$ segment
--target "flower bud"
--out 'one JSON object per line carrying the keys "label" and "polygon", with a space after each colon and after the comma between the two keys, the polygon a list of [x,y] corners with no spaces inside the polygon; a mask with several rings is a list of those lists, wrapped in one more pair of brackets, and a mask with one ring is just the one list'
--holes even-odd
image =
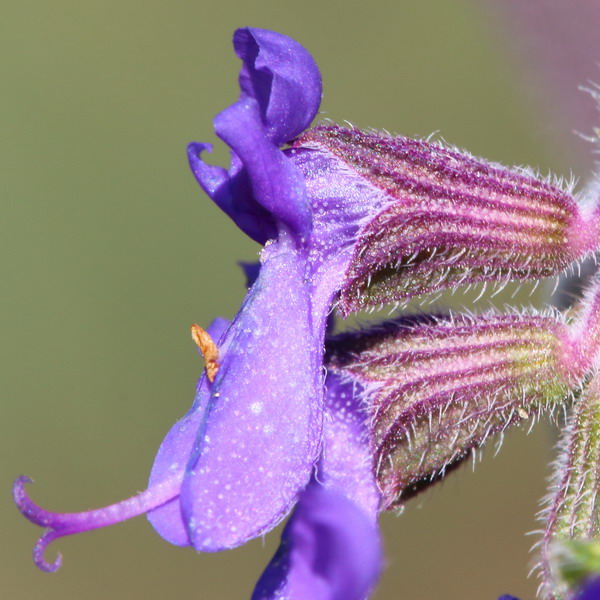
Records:
{"label": "flower bud", "polygon": [[342,334],[329,343],[328,368],[361,386],[371,424],[374,465],[385,508],[399,505],[445,474],[478,449],[492,435],[502,432],[509,426],[524,421],[534,422],[542,410],[552,410],[569,396],[570,375],[564,371],[561,359],[566,326],[558,318],[538,315],[488,315],[483,316],[417,317],[401,319],[358,334]]}
{"label": "flower bud", "polygon": [[335,125],[321,125],[305,133],[293,143],[295,148],[305,148],[335,157],[338,163],[327,180],[332,189],[339,184],[340,174],[354,180],[355,195],[373,208],[364,210],[352,250],[352,256],[341,291],[338,307],[343,315],[366,308],[405,300],[415,296],[465,284],[517,280],[533,280],[558,274],[598,246],[599,221],[586,215],[569,192],[522,169],[508,169],[436,143],[342,128]]}

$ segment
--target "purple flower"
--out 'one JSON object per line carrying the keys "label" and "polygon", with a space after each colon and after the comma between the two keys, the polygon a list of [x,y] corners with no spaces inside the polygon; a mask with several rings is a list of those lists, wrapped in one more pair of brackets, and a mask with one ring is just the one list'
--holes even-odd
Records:
{"label": "purple flower", "polygon": [[[349,583],[361,599],[374,583],[380,568],[380,544],[375,522],[380,501],[371,468],[366,435],[358,432],[363,423],[349,396],[331,380],[326,408],[323,361],[325,331],[334,294],[340,289],[358,224],[373,208],[363,194],[345,198],[338,211],[318,204],[334,200],[308,197],[303,171],[278,148],[303,131],[318,111],[321,94],[320,74],[311,56],[299,44],[280,34],[258,29],[236,31],[233,44],[242,61],[240,99],[214,119],[216,133],[233,149],[230,170],[207,165],[198,156],[207,145],[190,144],[189,154],[193,172],[210,197],[250,236],[264,244],[259,272],[239,312],[230,325],[218,319],[202,337],[208,348],[215,339],[219,357],[211,348],[212,377],[201,377],[192,409],[170,431],[158,452],[146,492],[107,508],[75,514],[51,514],[31,502],[23,488],[28,478],[18,478],[14,490],[15,501],[26,518],[48,529],[36,546],[34,560],[43,570],[57,570],[60,560],[48,565],[43,556],[46,545],[59,537],[108,525],[145,512],[158,533],[172,543],[210,552],[234,547],[273,528],[303,496],[285,534],[289,551],[290,586],[297,586],[296,569],[315,573],[315,597],[350,597]],[[323,539],[330,557],[353,555],[352,548],[361,550],[353,560],[320,564]],[[357,526],[340,530],[340,517]],[[349,461],[351,443],[356,444],[355,460]]]}
{"label": "purple flower", "polygon": [[203,380],[194,406],[185,418],[173,427],[160,449],[149,481],[152,487],[177,473],[182,483],[178,498],[149,514],[150,521],[159,533],[175,544],[192,544],[197,550],[214,551],[237,546],[275,526],[289,511],[310,479],[322,449],[324,399],[323,360],[325,330],[334,294],[338,291],[349,258],[355,221],[370,211],[364,196],[345,199],[342,209],[325,212],[308,190],[302,170],[278,148],[308,127],[319,106],[321,90],[319,71],[309,54],[293,40],[272,32],[246,28],[235,33],[234,46],[243,63],[240,78],[241,98],[214,119],[215,131],[233,149],[230,171],[205,164],[198,155],[207,146],[193,143],[188,151],[193,172],[209,196],[245,231],[264,244],[259,273],[238,315],[219,340],[220,366],[213,383]]}
{"label": "purple flower", "polygon": [[[61,558],[49,565],[43,557],[47,544],[60,537],[108,525],[144,513],[161,536],[175,545],[190,545],[200,552],[233,548],[272,529],[297,505],[283,533],[281,547],[255,588],[254,599],[295,598],[363,600],[378,578],[382,560],[376,523],[378,512],[416,480],[400,480],[397,467],[411,442],[400,442],[406,416],[418,429],[420,417],[431,418],[433,403],[399,409],[384,393],[379,400],[382,413],[389,409],[393,421],[380,421],[366,410],[376,404],[351,375],[354,365],[331,363],[332,372],[325,378],[325,336],[332,307],[337,304],[342,314],[466,283],[535,279],[557,273],[597,247],[598,220],[583,213],[570,193],[524,172],[481,161],[440,145],[323,125],[305,132],[318,111],[321,95],[320,73],[310,54],[295,41],[274,32],[249,28],[236,31],[233,45],[242,62],[239,99],[214,119],[215,132],[231,149],[230,169],[205,164],[200,155],[211,146],[194,142],[187,150],[193,173],[204,190],[245,233],[263,245],[259,271],[247,270],[253,284],[232,324],[218,318],[206,332],[193,329],[209,368],[199,382],[193,407],[168,433],[158,452],[146,492],[106,508],[75,514],[52,514],[33,504],[24,490],[27,478],[18,478],[14,488],[15,503],[28,519],[47,529],[35,547],[35,561],[43,570],[57,570]],[[464,441],[463,454],[436,452],[437,460],[415,467],[415,478],[430,476],[483,442],[487,435],[518,419],[520,406],[511,396],[509,409],[486,415],[495,422],[474,419],[482,427]],[[470,339],[479,335],[491,362],[498,353],[498,335],[515,334],[510,318],[491,323],[492,338],[467,323]],[[500,357],[515,363],[516,374],[500,389],[521,390],[526,373],[519,339]],[[472,371],[481,358],[481,348],[469,344],[456,353]],[[532,348],[538,341],[531,320],[523,320],[521,334]],[[460,385],[451,361],[444,375],[448,387]],[[453,353],[457,347],[455,322],[449,336],[439,336]],[[391,473],[375,464],[384,456],[392,461]],[[385,344],[380,358],[399,361],[394,353]],[[545,374],[555,365],[549,358],[539,370]],[[407,374],[394,374],[394,386]],[[456,431],[440,428],[449,439]]]}
{"label": "purple flower", "polygon": [[574,600],[598,600],[600,597],[600,576],[593,576],[583,583],[580,588],[573,597]]}

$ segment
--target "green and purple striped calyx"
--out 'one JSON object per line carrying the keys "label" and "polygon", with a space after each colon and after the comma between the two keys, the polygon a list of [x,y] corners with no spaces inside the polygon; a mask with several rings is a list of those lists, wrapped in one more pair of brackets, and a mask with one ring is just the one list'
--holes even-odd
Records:
{"label": "green and purple striped calyx", "polygon": [[337,171],[357,180],[355,187],[377,197],[378,211],[362,221],[340,295],[338,307],[343,316],[362,309],[406,300],[415,296],[465,284],[533,280],[556,275],[598,247],[599,220],[587,214],[568,191],[523,169],[508,169],[436,143],[344,128],[327,124],[308,130],[294,142],[294,147],[323,153],[337,160]]}
{"label": "green and purple striped calyx", "polygon": [[362,387],[371,423],[375,470],[386,508],[399,505],[475,453],[489,437],[523,421],[534,422],[542,410],[551,411],[568,398],[572,376],[564,370],[561,359],[567,327],[560,318],[551,316],[489,314],[476,317],[465,315],[405,318],[360,333],[340,335],[329,346],[329,369],[354,381]]}
{"label": "green and purple striped calyx", "polygon": [[588,544],[596,540],[596,544],[587,549],[597,548],[600,537],[600,498],[598,494],[600,487],[600,378],[596,372],[576,403],[560,444],[560,453],[555,465],[552,487],[542,514],[546,526],[541,542],[541,557],[540,568],[543,596],[549,600],[557,600],[567,597],[570,588],[581,583],[581,578],[574,577],[578,562],[577,556],[583,557],[590,552],[585,550]]}

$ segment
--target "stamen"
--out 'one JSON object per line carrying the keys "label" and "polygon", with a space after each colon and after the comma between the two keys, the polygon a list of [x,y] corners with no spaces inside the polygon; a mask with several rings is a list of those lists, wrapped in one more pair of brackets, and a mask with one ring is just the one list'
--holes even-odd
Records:
{"label": "stamen", "polygon": [[219,362],[218,364],[219,354],[218,349],[215,343],[210,336],[209,333],[197,324],[193,324],[191,327],[191,333],[194,341],[202,354],[205,361],[205,368],[208,380],[212,383],[214,380],[219,368]]}
{"label": "stamen", "polygon": [[66,536],[112,525],[145,513],[162,505],[178,496],[181,484],[181,476],[171,478],[151,487],[137,495],[127,499],[105,507],[77,513],[55,513],[44,510],[30,499],[25,490],[25,485],[33,482],[28,476],[20,476],[13,485],[13,497],[18,509],[29,521],[47,529],[36,544],[33,553],[34,562],[42,570],[53,573],[59,569],[62,563],[62,557],[59,553],[54,562],[50,563],[44,559],[44,553],[47,546],[56,539]]}

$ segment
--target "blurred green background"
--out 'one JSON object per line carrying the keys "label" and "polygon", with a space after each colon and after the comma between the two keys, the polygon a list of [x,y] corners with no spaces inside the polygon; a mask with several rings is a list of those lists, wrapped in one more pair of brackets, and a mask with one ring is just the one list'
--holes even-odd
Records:
{"label": "blurred green background", "polygon": [[[278,30],[297,39],[313,53],[322,70],[325,93],[321,113],[327,118],[409,135],[426,135],[437,130],[447,141],[491,159],[569,172],[565,155],[548,145],[540,109],[532,103],[514,69],[514,43],[477,1],[301,2],[224,0],[220,2],[116,0],[4,1],[0,35],[2,82],[0,168],[2,175],[0,258],[2,278],[2,417],[0,421],[0,597],[10,599],[245,599],[278,542],[277,532],[226,554],[202,555],[166,544],[142,518],[112,528],[58,541],[49,552],[62,551],[65,565],[57,575],[42,574],[31,563],[30,552],[40,531],[20,517],[10,501],[10,482],[21,473],[36,478],[31,496],[49,510],[74,511],[113,502],[144,488],[154,454],[167,430],[190,406],[201,364],[188,332],[192,321],[207,325],[216,314],[232,318],[246,291],[236,261],[254,259],[258,251],[201,192],[188,170],[184,146],[191,140],[214,141],[210,119],[236,98],[238,62],[231,49],[231,34],[237,26],[251,25]],[[526,532],[537,528],[534,517],[545,483],[555,432],[541,425],[528,437],[522,431],[509,435],[496,459],[490,449],[474,473],[467,467],[409,505],[403,515],[382,517],[388,565],[375,598],[492,600],[504,592],[532,599],[537,582],[526,578],[532,561]]]}

